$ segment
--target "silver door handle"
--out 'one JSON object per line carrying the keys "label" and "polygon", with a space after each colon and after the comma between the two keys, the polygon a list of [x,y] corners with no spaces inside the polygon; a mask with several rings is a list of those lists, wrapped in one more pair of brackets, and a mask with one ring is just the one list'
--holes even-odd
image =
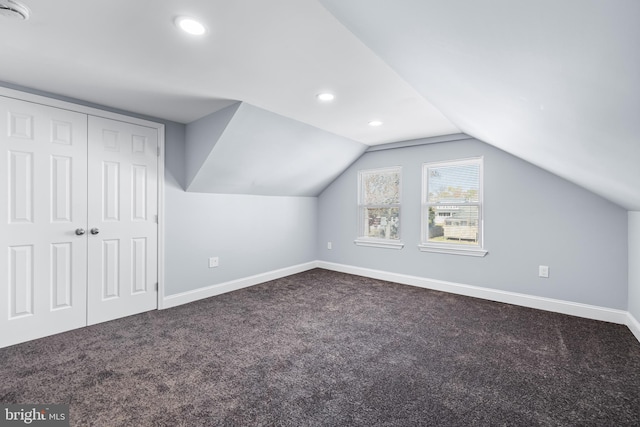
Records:
{"label": "silver door handle", "polygon": [[75,234],[80,236],[85,234],[85,230],[83,228],[79,228],[75,230]]}
{"label": "silver door handle", "polygon": [[96,235],[99,234],[99,229],[97,228],[92,228],[90,231],[90,232],[92,235]]}

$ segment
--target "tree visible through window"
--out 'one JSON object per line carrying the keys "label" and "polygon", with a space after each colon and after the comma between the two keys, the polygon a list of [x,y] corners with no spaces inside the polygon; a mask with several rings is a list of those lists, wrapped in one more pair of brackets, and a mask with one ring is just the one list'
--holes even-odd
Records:
{"label": "tree visible through window", "polygon": [[422,244],[437,246],[462,245],[482,247],[482,159],[471,159],[458,161],[424,164],[423,169],[423,228]]}
{"label": "tree visible through window", "polygon": [[359,171],[359,197],[360,237],[375,239],[399,240],[400,236],[400,191],[401,171],[400,167]]}

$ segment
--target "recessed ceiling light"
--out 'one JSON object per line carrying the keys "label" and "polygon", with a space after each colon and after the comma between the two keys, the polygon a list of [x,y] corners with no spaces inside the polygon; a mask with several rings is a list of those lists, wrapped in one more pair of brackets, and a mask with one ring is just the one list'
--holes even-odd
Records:
{"label": "recessed ceiling light", "polygon": [[335,96],[331,93],[326,92],[324,93],[320,93],[316,95],[317,99],[321,100],[319,101],[324,101],[326,102],[334,100]]}
{"label": "recessed ceiling light", "polygon": [[30,14],[29,9],[24,5],[17,1],[13,0],[0,0],[0,16],[4,16],[8,18],[24,20],[28,19]]}
{"label": "recessed ceiling light", "polygon": [[175,22],[178,27],[184,31],[190,34],[195,35],[203,35],[206,31],[206,27],[201,23],[193,18],[183,16],[176,18]]}
{"label": "recessed ceiling light", "polygon": [[368,123],[368,124],[373,127],[377,127],[382,125],[384,123],[381,121],[377,120],[373,120]]}

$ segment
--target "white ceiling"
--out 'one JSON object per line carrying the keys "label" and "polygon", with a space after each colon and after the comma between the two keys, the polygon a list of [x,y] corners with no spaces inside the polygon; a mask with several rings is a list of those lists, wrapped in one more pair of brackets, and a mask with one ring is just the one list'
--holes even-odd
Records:
{"label": "white ceiling", "polygon": [[[568,179],[631,210],[640,210],[640,7],[638,0],[444,0],[187,0],[178,2],[166,0],[23,0],[31,10],[31,20],[20,22],[0,18],[0,80],[159,118],[188,123],[226,107],[237,100],[368,145],[462,132],[483,140]],[[195,38],[179,32],[172,23],[178,14],[199,17],[211,31],[203,38]],[[332,104],[319,104],[314,95],[325,89],[337,94]],[[374,118],[385,122],[376,129],[366,124]]]}
{"label": "white ceiling", "polygon": [[[20,0],[31,9],[31,19],[20,22],[0,18],[0,38],[2,45],[0,80],[164,119],[187,124],[239,100],[368,145],[459,132],[457,128],[345,28],[315,0],[193,0],[185,1],[155,0]],[[200,38],[181,33],[174,25],[174,18],[181,15],[198,17],[210,31]],[[332,91],[337,97],[330,105],[319,103],[314,96],[321,91]],[[384,121],[383,127],[371,128],[367,123],[375,118]]]}

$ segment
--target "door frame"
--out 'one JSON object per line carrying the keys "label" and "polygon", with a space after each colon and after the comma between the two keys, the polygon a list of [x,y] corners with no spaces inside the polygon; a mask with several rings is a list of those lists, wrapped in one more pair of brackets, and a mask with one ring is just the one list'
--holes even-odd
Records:
{"label": "door frame", "polygon": [[90,106],[88,102],[76,99],[63,100],[61,96],[53,94],[42,95],[23,91],[28,89],[18,90],[0,86],[0,95],[6,97],[90,115],[134,124],[156,129],[158,134],[158,145],[159,149],[157,174],[158,178],[158,227],[157,276],[158,280],[157,305],[158,309],[164,309],[164,292],[165,288],[164,277],[164,232],[165,228],[164,221],[165,212],[164,205],[165,133],[165,125],[161,123],[126,114],[119,113],[103,109],[109,107],[98,107]]}

